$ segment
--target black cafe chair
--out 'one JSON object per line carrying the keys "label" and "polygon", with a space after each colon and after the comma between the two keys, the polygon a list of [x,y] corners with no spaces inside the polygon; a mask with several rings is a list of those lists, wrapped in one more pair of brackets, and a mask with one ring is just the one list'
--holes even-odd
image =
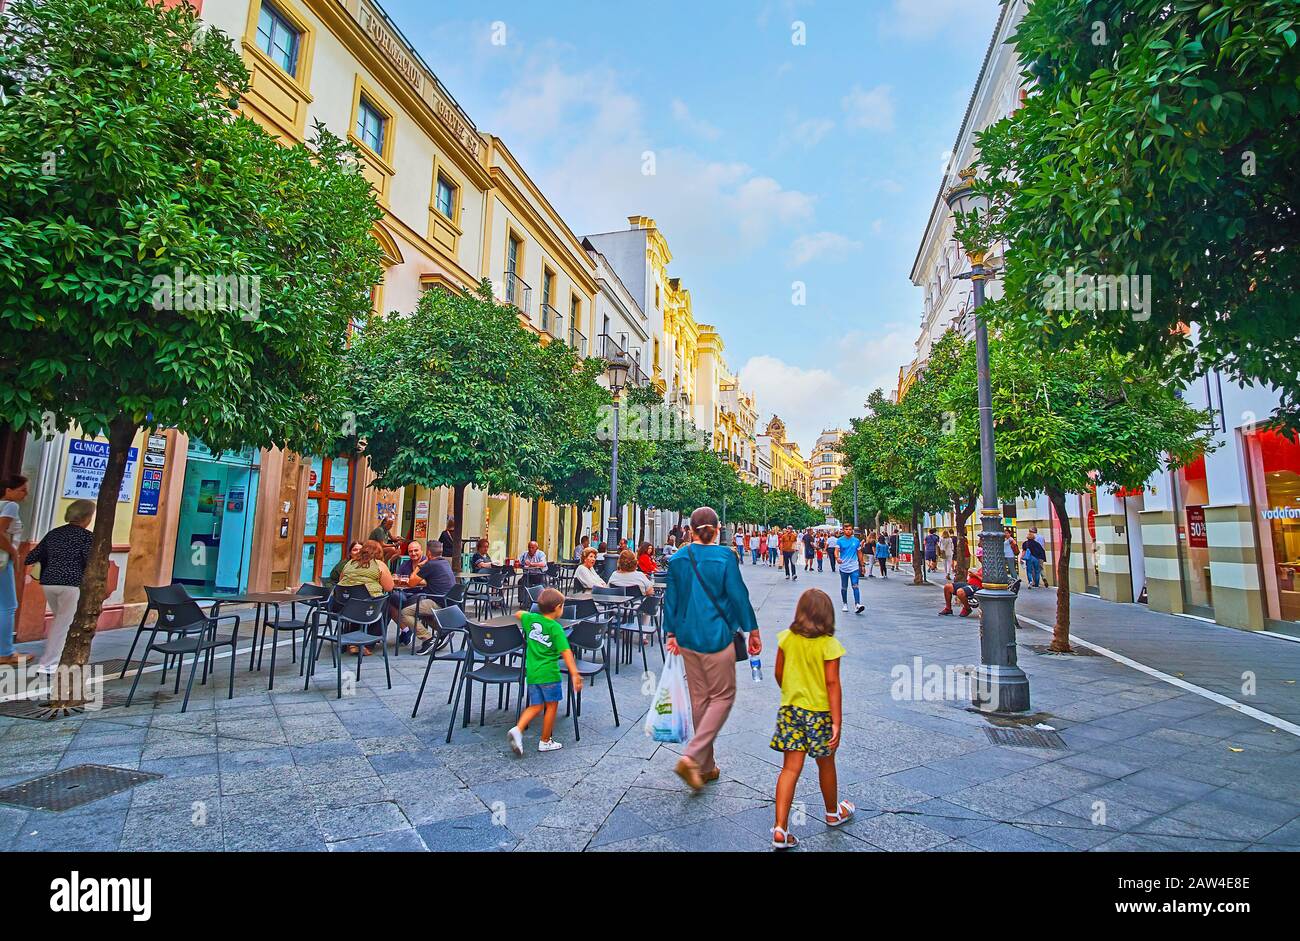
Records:
{"label": "black cafe chair", "polygon": [[525,645],[522,631],[519,626],[491,627],[467,622],[467,655],[461,681],[457,687],[448,727],[446,741],[450,744],[462,693],[465,698],[462,727],[467,726],[469,722],[474,682],[482,685],[482,700],[480,708],[480,726],[485,723],[486,688],[491,685],[508,694],[516,683],[519,687],[516,717],[521,712],[525,689]]}
{"label": "black cafe chair", "polygon": [[[241,618],[237,615],[214,615],[203,611],[193,599],[171,602],[159,600],[152,600],[158,614],[143,652],[139,668],[134,678],[126,705],[130,707],[140,679],[146,667],[150,651],[157,651],[164,655],[164,663],[171,657],[177,658],[176,679],[173,694],[178,693],[185,654],[191,655],[191,667],[181,711],[187,710],[200,658],[204,661],[203,680],[205,686],[212,661],[212,654],[217,648],[229,646],[231,659],[228,692],[228,699],[233,699],[236,649]],[[234,621],[233,631],[228,638],[217,637],[217,627],[221,621]],[[168,638],[160,643],[157,636],[161,630]]]}
{"label": "black cafe chair", "polygon": [[[434,662],[452,662],[456,664],[447,700],[450,704],[469,654],[467,652],[468,623],[463,610],[458,607],[445,607],[432,612],[434,644],[427,656],[428,661],[411,715],[413,719],[416,715]],[[457,638],[461,639],[459,647],[452,649]]]}
{"label": "black cafe chair", "polygon": [[[359,681],[364,646],[378,641],[383,656],[388,688],[392,689],[390,665],[382,625],[388,618],[388,593],[376,597],[348,598],[335,610],[324,606],[311,631],[312,646],[303,689],[309,688],[323,643],[332,644],[335,657],[337,698],[342,698],[342,663],[344,646],[357,646],[356,676]],[[369,628],[378,626],[382,631],[379,635],[371,633]]]}
{"label": "black cafe chair", "polygon": [[[591,678],[603,673],[605,677],[616,727],[620,724],[610,670],[609,636],[605,624],[598,618],[587,618],[574,625],[568,635],[570,647],[576,652],[575,665],[586,686]],[[579,719],[581,715],[583,690],[578,691],[575,698],[571,676],[566,673],[566,715],[572,713],[576,740],[580,741]]]}
{"label": "black cafe chair", "polygon": [[[289,617],[282,618],[281,605],[277,603],[270,606],[273,610],[264,618],[257,654],[257,670],[261,669],[267,633],[271,635],[272,649],[268,690],[273,690],[277,655],[279,633],[289,633],[291,641],[291,662],[296,662],[296,640],[298,632],[303,632],[305,646],[306,638],[312,627],[320,606],[330,595],[331,589],[307,583],[297,588],[295,600],[289,602]],[[299,605],[303,606],[303,613],[299,616]]]}
{"label": "black cafe chair", "polygon": [[[209,601],[198,601],[192,598],[182,584],[178,583],[164,586],[144,586],[147,603],[118,678],[124,678],[140,638],[149,628],[147,624],[150,611],[157,613],[159,604],[179,604],[193,600],[201,610],[210,610],[214,604]],[[172,658],[165,656],[163,678],[161,682],[165,682],[166,667]]]}

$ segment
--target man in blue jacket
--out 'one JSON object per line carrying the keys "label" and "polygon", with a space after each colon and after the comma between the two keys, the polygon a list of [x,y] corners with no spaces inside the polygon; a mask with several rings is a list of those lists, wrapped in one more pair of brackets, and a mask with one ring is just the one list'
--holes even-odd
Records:
{"label": "man in blue jacket", "polygon": [[736,661],[733,643],[736,631],[747,633],[749,656],[756,656],[763,650],[758,625],[735,553],[718,543],[718,515],[711,508],[701,507],[690,516],[695,541],[675,554],[669,562],[664,605],[664,624],[667,651],[683,658],[691,702],[694,734],[674,770],[697,793],[708,782],[716,781],[720,773],[714,761],[713,745],[734,704],[736,689]]}

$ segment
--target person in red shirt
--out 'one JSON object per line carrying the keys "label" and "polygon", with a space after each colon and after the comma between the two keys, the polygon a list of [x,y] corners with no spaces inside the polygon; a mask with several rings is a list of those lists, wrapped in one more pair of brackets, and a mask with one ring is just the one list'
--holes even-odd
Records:
{"label": "person in red shirt", "polygon": [[639,548],[638,555],[638,568],[648,576],[653,576],[658,569],[653,557],[653,548],[650,542],[642,542]]}
{"label": "person in red shirt", "polygon": [[943,615],[953,615],[952,603],[955,597],[963,606],[959,616],[968,617],[972,610],[970,602],[976,592],[982,588],[982,570],[972,570],[968,572],[966,582],[944,583],[945,606],[938,614]]}

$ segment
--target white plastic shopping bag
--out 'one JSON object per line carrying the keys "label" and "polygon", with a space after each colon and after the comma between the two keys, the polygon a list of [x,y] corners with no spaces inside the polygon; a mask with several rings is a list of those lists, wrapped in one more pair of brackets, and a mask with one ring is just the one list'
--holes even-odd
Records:
{"label": "white plastic shopping bag", "polygon": [[693,737],[694,731],[689,693],[682,656],[670,654],[658,682],[645,723],[645,734],[656,741],[684,744]]}

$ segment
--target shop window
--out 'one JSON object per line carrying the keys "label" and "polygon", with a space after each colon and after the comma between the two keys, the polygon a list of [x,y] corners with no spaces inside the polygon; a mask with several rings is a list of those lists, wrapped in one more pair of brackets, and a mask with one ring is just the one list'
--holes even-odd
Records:
{"label": "shop window", "polygon": [[1255,436],[1251,452],[1254,490],[1259,523],[1261,559],[1264,568],[1267,614],[1270,619],[1285,622],[1300,622],[1300,439],[1272,431],[1262,431]]}
{"label": "shop window", "polygon": [[1205,459],[1201,457],[1191,464],[1174,472],[1174,494],[1180,576],[1185,606],[1188,613],[1213,619],[1213,599],[1210,566],[1210,552],[1204,507],[1208,502],[1208,493]]}

